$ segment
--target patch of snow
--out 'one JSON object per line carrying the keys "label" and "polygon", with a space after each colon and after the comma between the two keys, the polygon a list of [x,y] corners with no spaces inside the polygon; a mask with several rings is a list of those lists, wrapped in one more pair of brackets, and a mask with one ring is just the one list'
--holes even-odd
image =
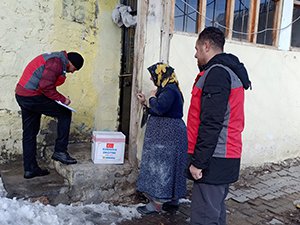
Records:
{"label": "patch of snow", "polygon": [[124,220],[130,220],[133,218],[139,218],[142,216],[135,210],[138,205],[126,206],[115,206],[107,203],[83,205],[75,205],[77,206],[59,204],[58,206],[44,205],[38,201],[33,203],[29,201],[21,199],[10,199],[5,197],[7,193],[4,188],[0,178],[0,225],[12,225],[10,224],[18,225],[83,225],[81,224],[90,225],[98,224],[105,225],[113,225]]}
{"label": "patch of snow", "polygon": [[189,204],[192,202],[188,199],[182,198],[180,200],[179,198],[179,203],[182,204]]}

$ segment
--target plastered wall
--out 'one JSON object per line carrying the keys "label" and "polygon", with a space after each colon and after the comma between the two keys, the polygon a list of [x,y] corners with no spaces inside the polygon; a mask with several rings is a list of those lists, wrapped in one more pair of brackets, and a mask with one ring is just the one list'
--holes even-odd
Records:
{"label": "plastered wall", "polygon": [[[0,82],[1,86],[0,91],[0,122],[1,126],[0,133],[0,140],[1,156],[5,157],[9,157],[14,154],[21,152],[21,137],[22,133],[21,126],[21,119],[19,109],[14,97],[14,91],[15,85],[22,72],[22,68],[27,64],[28,60],[41,52],[49,50],[51,48],[48,40],[53,22],[53,15],[54,7],[46,1],[29,1],[25,3],[14,1],[1,1],[0,5]],[[48,21],[44,18],[52,18]]]}
{"label": "plastered wall", "polygon": [[[300,156],[300,137],[299,133],[300,123],[300,102],[299,98],[300,74],[299,69],[300,51],[283,51],[270,46],[262,46],[235,41],[226,41],[225,47],[225,51],[237,55],[246,67],[253,85],[253,90],[247,90],[245,94],[245,129],[243,133],[243,145],[242,166],[260,165],[266,162],[275,162]],[[170,43],[169,64],[174,67],[185,99],[184,112],[184,119],[186,122],[190,101],[192,86],[198,73],[197,62],[194,57],[195,53],[195,43],[198,35],[177,32],[170,36]],[[154,87],[153,83],[149,80],[150,76],[146,68],[160,60],[161,42],[161,31],[163,15],[161,5],[154,1],[150,1],[147,9],[147,22],[144,27],[145,31],[145,43],[143,73],[138,75],[139,83],[139,88],[148,96]],[[145,128],[139,129],[138,138],[138,158],[141,159],[143,136]]]}
{"label": "plastered wall", "polygon": [[[242,160],[243,166],[258,165],[267,162],[273,162],[300,156],[300,137],[299,133],[300,123],[300,102],[299,98],[300,74],[299,66],[300,58],[300,51],[281,51],[271,47],[256,46],[244,43],[231,41],[225,43],[225,52],[229,52],[237,55],[244,64],[248,71],[253,86],[253,90],[246,90],[245,95],[245,129],[243,133],[243,151]],[[196,35],[175,34],[171,40],[170,57],[170,64],[174,67],[184,93],[185,99],[185,120],[190,100],[191,87],[198,72],[196,60],[194,57],[195,49]]]}
{"label": "plastered wall", "polygon": [[[34,0],[30,1],[10,0],[2,0],[0,4],[0,123],[0,139],[1,159],[10,157],[21,152],[21,123],[20,110],[14,98],[15,85],[20,77],[24,68],[31,59],[44,52],[58,51],[63,50],[80,52],[85,58],[85,65],[80,71],[68,75],[65,84],[58,90],[71,98],[72,106],[78,111],[73,114],[73,119],[71,127],[71,140],[76,141],[89,140],[92,130],[115,130],[117,126],[119,89],[118,78],[120,70],[121,44],[121,30],[111,21],[111,12],[119,1],[115,0],[79,0]],[[55,135],[56,123],[52,118],[43,118],[40,135],[38,136],[39,144],[48,145],[53,143]]]}

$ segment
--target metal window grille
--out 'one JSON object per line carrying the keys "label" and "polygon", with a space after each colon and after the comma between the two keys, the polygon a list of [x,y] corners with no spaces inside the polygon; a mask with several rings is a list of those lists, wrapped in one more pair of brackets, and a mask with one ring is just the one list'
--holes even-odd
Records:
{"label": "metal window grille", "polygon": [[[175,5],[175,13],[174,17],[175,21],[175,30],[178,31],[186,32],[191,33],[197,33],[197,23],[198,13],[194,10],[189,7],[181,1],[176,0]],[[183,0],[194,8],[198,8],[198,0]]]}
{"label": "metal window grille", "polygon": [[[291,46],[294,47],[300,47],[300,20],[297,20],[292,26]],[[300,1],[295,1],[294,9],[293,14],[293,21],[297,19],[300,15]]]}
{"label": "metal window grille", "polygon": [[[274,24],[274,20],[276,5],[274,0],[261,0],[260,2],[259,19],[258,26],[258,30],[264,30],[269,28],[272,29]],[[270,30],[266,30],[266,31],[257,35],[257,43],[269,45],[272,45],[273,41],[273,32]]]}
{"label": "metal window grille", "polygon": [[247,40],[247,35],[245,34],[240,34],[243,33],[247,33],[248,31],[248,26],[250,7],[250,1],[252,0],[238,0],[240,1],[235,1],[234,12],[233,26],[233,30],[240,32],[242,33],[233,33],[233,38],[236,38],[240,40]]}

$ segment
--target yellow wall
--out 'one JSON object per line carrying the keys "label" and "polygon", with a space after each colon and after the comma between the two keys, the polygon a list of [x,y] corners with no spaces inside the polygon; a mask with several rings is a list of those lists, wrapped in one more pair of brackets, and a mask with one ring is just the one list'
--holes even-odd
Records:
{"label": "yellow wall", "polygon": [[118,78],[120,70],[121,44],[121,30],[112,22],[111,13],[118,1],[109,1],[91,0],[87,2],[75,2],[71,0],[62,1],[67,5],[62,4],[60,0],[56,0],[55,5],[55,26],[54,33],[52,37],[54,49],[65,49],[68,51],[78,51],[85,57],[85,64],[83,69],[73,75],[69,75],[68,82],[61,88],[62,92],[67,93],[73,101],[72,106],[78,110],[74,115],[72,130],[78,135],[88,132],[92,129],[101,130],[115,130],[117,126],[118,99],[119,95]]}
{"label": "yellow wall", "polygon": [[[71,104],[77,111],[73,116],[71,128],[71,140],[84,140],[89,139],[92,130],[114,130],[117,126],[119,90],[118,76],[120,72],[121,42],[121,30],[112,22],[111,12],[120,1],[114,0],[91,0],[87,1],[59,0],[40,0],[24,1],[12,0],[0,2],[0,80],[2,88],[0,90],[0,111],[1,137],[0,141],[1,155],[7,155],[21,153],[21,120],[19,108],[14,98],[14,88],[26,64],[37,55],[46,52],[63,50],[80,52],[85,60],[84,68],[73,74],[67,74],[67,81],[58,89],[65,95],[70,96]],[[39,136],[39,142],[45,144],[53,143],[55,128],[52,119],[43,118],[42,132]]]}

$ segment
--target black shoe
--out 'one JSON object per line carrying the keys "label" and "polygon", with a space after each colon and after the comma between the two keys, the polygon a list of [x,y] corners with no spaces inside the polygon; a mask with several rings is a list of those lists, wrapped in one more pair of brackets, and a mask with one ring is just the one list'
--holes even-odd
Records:
{"label": "black shoe", "polygon": [[162,206],[162,210],[169,212],[175,212],[179,209],[179,205],[177,204],[171,204],[168,202],[164,203]]}
{"label": "black shoe", "polygon": [[39,176],[45,176],[50,174],[50,172],[46,169],[42,169],[39,167],[35,168],[34,170],[30,171],[25,171],[24,173],[24,177],[25,179],[29,179]]}
{"label": "black shoe", "polygon": [[66,152],[54,152],[52,156],[52,159],[56,161],[58,161],[62,163],[67,165],[72,164],[76,164],[77,162],[77,160],[73,158]]}

